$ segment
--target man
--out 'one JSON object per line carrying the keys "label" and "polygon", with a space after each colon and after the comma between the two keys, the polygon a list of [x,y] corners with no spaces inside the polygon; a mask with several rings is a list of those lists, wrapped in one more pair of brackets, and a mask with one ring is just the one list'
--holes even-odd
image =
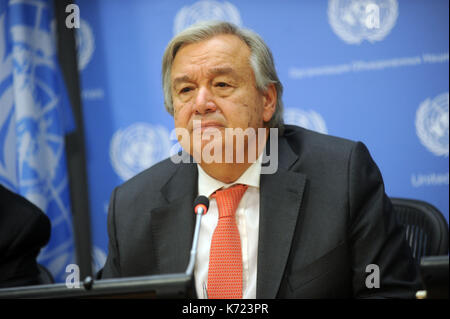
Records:
{"label": "man", "polygon": [[[184,272],[188,262],[194,224],[193,201],[199,194],[210,198],[210,211],[203,217],[194,275],[198,298],[280,298],[413,297],[418,288],[418,275],[402,230],[394,221],[391,204],[385,193],[381,174],[363,144],[320,134],[294,126],[282,125],[282,87],[276,73],[271,53],[261,38],[253,32],[240,29],[229,23],[211,22],[194,26],[180,33],[168,44],[163,59],[163,84],[166,108],[173,115],[181,146],[198,163],[182,161],[175,156],[159,163],[116,188],[112,195],[108,214],[109,252],[103,272],[103,278]],[[277,167],[275,171],[266,170],[267,161]]]}
{"label": "man", "polygon": [[14,287],[41,284],[40,274],[40,270],[36,260],[41,248],[45,246],[50,239],[51,227],[49,218],[36,206],[21,196],[10,191],[0,184],[0,288]]}

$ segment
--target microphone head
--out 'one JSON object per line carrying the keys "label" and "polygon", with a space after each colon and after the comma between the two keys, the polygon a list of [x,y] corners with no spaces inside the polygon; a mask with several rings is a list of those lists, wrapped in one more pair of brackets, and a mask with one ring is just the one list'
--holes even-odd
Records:
{"label": "microphone head", "polygon": [[205,196],[202,195],[197,197],[194,202],[194,210],[197,215],[199,212],[199,208],[202,208],[202,214],[206,214],[207,211],[209,207],[209,199]]}

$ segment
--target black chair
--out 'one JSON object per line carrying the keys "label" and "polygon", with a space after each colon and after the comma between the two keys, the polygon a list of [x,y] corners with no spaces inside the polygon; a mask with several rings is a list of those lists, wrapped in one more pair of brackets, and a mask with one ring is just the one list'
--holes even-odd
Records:
{"label": "black chair", "polygon": [[48,269],[42,265],[38,263],[39,275],[39,283],[37,284],[51,284],[55,283],[54,279],[52,275]]}
{"label": "black chair", "polygon": [[398,222],[405,226],[406,232],[406,238],[412,251],[413,257],[419,265],[423,256],[429,256],[448,255],[448,250],[449,230],[447,222],[442,214],[437,208],[430,204],[423,201],[400,198],[391,198],[391,199]]}

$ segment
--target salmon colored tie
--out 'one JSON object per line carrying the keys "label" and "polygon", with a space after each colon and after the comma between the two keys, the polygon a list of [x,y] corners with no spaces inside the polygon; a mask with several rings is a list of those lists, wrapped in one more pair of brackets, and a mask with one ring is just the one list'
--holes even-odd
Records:
{"label": "salmon colored tie", "polygon": [[238,299],[242,298],[242,281],[243,272],[241,246],[240,235],[236,223],[235,216],[236,210],[243,195],[249,186],[239,184],[226,189],[217,191],[211,196],[216,199],[219,213],[219,218],[218,223],[212,237],[210,255],[208,274],[208,298],[215,299]]}

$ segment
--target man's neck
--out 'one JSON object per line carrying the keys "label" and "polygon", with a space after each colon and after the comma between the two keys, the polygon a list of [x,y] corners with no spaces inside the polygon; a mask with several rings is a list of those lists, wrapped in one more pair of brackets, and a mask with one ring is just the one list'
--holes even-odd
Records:
{"label": "man's neck", "polygon": [[[259,140],[258,135],[247,147],[247,151],[244,152],[244,161],[241,163],[237,162],[237,158],[234,158],[235,162],[231,163],[228,163],[223,159],[222,163],[213,162],[209,163],[202,162],[199,164],[204,171],[210,176],[217,180],[222,182],[228,184],[235,182],[260,156],[263,151],[268,139],[268,130],[266,127],[266,133],[263,137],[263,142],[259,144]],[[249,152],[251,154],[256,154],[256,156],[254,157],[249,156]]]}
{"label": "man's neck", "polygon": [[207,174],[215,179],[220,181],[226,184],[230,184],[237,180],[253,163],[210,163],[212,164],[201,163],[200,166]]}

